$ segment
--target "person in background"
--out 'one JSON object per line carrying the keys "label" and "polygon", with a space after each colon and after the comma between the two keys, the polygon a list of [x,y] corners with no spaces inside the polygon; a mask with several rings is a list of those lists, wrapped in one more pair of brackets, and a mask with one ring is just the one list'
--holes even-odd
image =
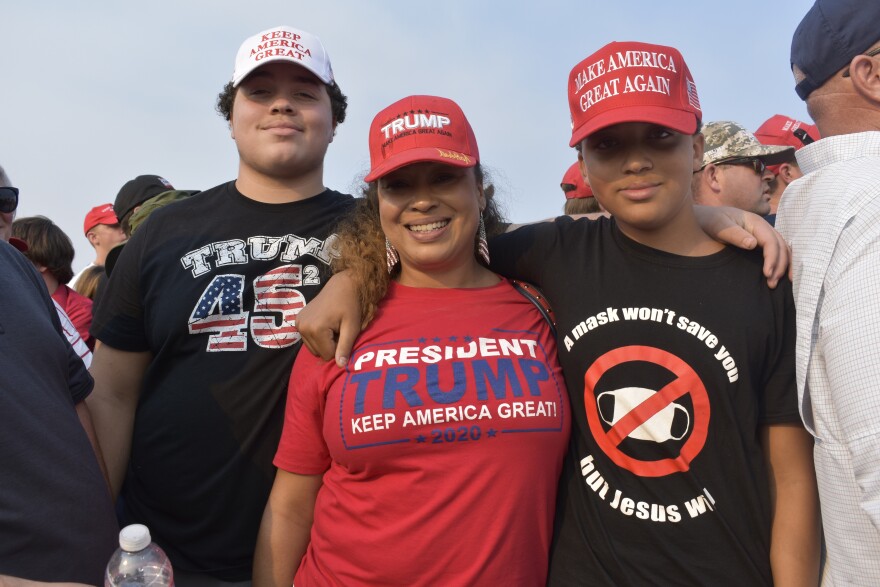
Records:
{"label": "person in background", "polygon": [[737,123],[725,121],[707,123],[702,130],[705,141],[705,150],[700,168],[693,176],[693,195],[695,203],[713,206],[731,206],[763,216],[770,213],[769,183],[774,175],[767,170],[768,165],[778,164],[790,158],[794,150],[790,147],[766,146],[759,143],[752,133]]}
{"label": "person in background", "polygon": [[87,214],[84,221],[84,234],[95,251],[95,259],[79,272],[73,276],[69,283],[74,289],[78,289],[77,282],[81,275],[88,269],[95,266],[104,266],[107,255],[114,247],[125,240],[126,236],[120,225],[113,208],[113,204],[107,203],[92,208]]}
{"label": "person in background", "polygon": [[[38,582],[74,582],[95,585],[102,584],[104,568],[117,545],[117,525],[100,452],[85,399],[94,385],[80,353],[69,344],[58,317],[64,314],[51,299],[37,270],[19,251],[27,248],[24,242],[10,236],[19,191],[12,187],[6,172],[0,167],[0,344],[0,514],[0,584],[11,585]],[[91,355],[80,338],[79,343],[90,361]]]}
{"label": "person in background", "polygon": [[138,176],[124,184],[120,189],[114,201],[113,208],[124,234],[127,238],[131,236],[130,219],[145,201],[163,192],[175,189],[168,180],[161,176],[148,174]]}
{"label": "person in background", "polygon": [[[19,189],[12,186],[8,176],[0,165],[0,241],[7,242],[20,252],[24,253],[29,249],[26,242],[12,235],[12,229],[19,200]],[[92,353],[66,313],[56,301],[52,300],[60,321],[62,330],[71,346],[87,368],[91,365]]]}
{"label": "person in background", "polygon": [[789,159],[779,164],[773,165],[768,165],[768,169],[775,177],[769,182],[770,192],[770,214],[767,218],[768,222],[774,223],[780,200],[784,191],[789,184],[803,175],[795,157],[795,153],[804,146],[811,144],[820,138],[818,130],[815,126],[778,114],[768,119],[755,132],[755,136],[763,145],[789,146],[795,148]]}
{"label": "person in background", "polygon": [[[166,190],[144,201],[134,209],[132,213],[127,215],[125,233],[130,238],[149,216],[153,212],[172,203],[199,193],[199,190]],[[105,266],[106,276],[110,275],[125,245],[125,240],[110,250],[106,258]],[[103,288],[99,286],[99,296]]]}
{"label": "person in background", "polygon": [[796,158],[804,176],[787,187],[778,212],[777,227],[793,248],[793,279],[797,321],[797,371],[801,416],[816,440],[814,453],[827,554],[823,585],[880,585],[880,393],[876,384],[880,379],[880,315],[876,309],[880,288],[880,50],[880,3],[876,0],[819,0],[809,9],[793,35],[790,59],[798,93],[823,138],[798,150]]}
{"label": "person in background", "polygon": [[72,263],[75,254],[72,242],[62,229],[49,219],[42,216],[15,219],[12,229],[12,235],[28,244],[24,254],[34,265],[41,275],[51,297],[64,311],[74,325],[79,334],[90,349],[94,350],[94,341],[88,332],[92,321],[92,301],[66,285],[70,281],[73,274]]}
{"label": "person in background", "polygon": [[106,280],[106,272],[104,267],[100,265],[96,265],[90,267],[83,271],[80,277],[76,281],[75,290],[81,295],[93,301],[94,305],[98,296],[99,284]]}
{"label": "person in background", "polygon": [[263,519],[255,560],[255,587],[305,585],[542,585],[546,577],[556,486],[569,434],[568,401],[556,357],[553,333],[535,306],[508,282],[488,269],[487,237],[502,223],[482,170],[476,138],[460,106],[447,98],[411,95],[386,107],[372,121],[369,137],[372,169],[354,217],[339,228],[340,266],[362,276],[382,298],[372,322],[357,341],[350,370],[343,371],[307,353],[300,354],[291,373],[284,429],[275,462],[279,468]]}
{"label": "person in background", "polygon": [[580,167],[576,161],[569,168],[564,175],[560,186],[565,195],[566,200],[563,211],[567,215],[575,215],[602,212],[601,208],[595,198],[591,189],[585,182],[582,175]]}

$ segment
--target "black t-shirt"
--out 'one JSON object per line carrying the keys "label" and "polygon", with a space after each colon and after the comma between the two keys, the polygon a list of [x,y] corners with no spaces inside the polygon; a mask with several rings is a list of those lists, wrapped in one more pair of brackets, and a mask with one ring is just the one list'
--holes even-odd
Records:
{"label": "black t-shirt", "polygon": [[306,200],[284,204],[265,204],[242,196],[231,182],[155,211],[125,246],[94,319],[91,333],[105,344],[126,351],[149,351],[154,355],[145,376],[134,423],[131,456],[122,493],[124,522],[146,523],[155,541],[167,551],[175,568],[233,581],[249,579],[257,531],[274,476],[272,461],[280,436],[289,374],[301,340],[294,321],[299,310],[315,296],[328,277],[336,221],[354,206],[352,197],[329,190]]}
{"label": "black t-shirt", "polygon": [[771,585],[769,551],[771,516],[767,466],[758,437],[762,425],[799,422],[794,375],[794,313],[790,282],[784,280],[774,291],[765,286],[760,253],[728,248],[706,257],[682,257],[646,247],[624,236],[611,218],[594,221],[563,218],[499,236],[490,243],[493,268],[503,274],[531,281],[543,289],[557,314],[560,358],[571,399],[573,417],[572,442],[560,485],[549,582],[553,585]]}
{"label": "black t-shirt", "polygon": [[93,449],[74,408],[92,391],[93,382],[82,360],[71,347],[62,330],[55,307],[40,276],[29,261],[5,242],[0,241],[0,574],[47,582],[69,582],[101,584],[105,566],[117,545],[117,528],[111,497]]}

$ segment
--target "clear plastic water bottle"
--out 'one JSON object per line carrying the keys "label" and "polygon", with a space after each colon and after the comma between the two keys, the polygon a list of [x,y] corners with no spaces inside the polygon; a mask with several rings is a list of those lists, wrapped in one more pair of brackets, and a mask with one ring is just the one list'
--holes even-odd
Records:
{"label": "clear plastic water bottle", "polygon": [[121,529],[119,536],[120,548],[115,551],[107,566],[105,576],[105,587],[174,587],[172,566],[166,554],[159,546],[151,542],[151,536],[148,528],[140,524],[133,524]]}

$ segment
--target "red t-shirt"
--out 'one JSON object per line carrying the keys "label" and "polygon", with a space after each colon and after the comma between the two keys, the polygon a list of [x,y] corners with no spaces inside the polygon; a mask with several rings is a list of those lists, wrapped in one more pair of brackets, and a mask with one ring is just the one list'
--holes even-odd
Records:
{"label": "red t-shirt", "polygon": [[80,294],[66,285],[60,284],[51,297],[60,305],[76,328],[83,340],[91,350],[94,350],[94,341],[89,332],[92,320],[92,314],[93,302],[88,298]]}
{"label": "red t-shirt", "polygon": [[550,329],[533,305],[504,281],[493,287],[474,289],[421,289],[392,284],[372,324],[360,335],[346,370],[301,352],[292,371],[284,428],[275,463],[282,470],[303,474],[325,474],[317,499],[310,543],[294,580],[297,587],[316,585],[545,585],[557,483],[570,431],[569,404]]}

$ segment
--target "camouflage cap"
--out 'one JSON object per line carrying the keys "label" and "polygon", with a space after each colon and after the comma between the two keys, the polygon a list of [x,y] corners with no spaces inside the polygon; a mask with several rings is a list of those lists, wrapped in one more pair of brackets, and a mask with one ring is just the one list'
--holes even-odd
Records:
{"label": "camouflage cap", "polygon": [[792,159],[794,152],[793,147],[762,145],[753,134],[740,124],[729,121],[717,121],[705,124],[702,130],[705,140],[705,145],[702,166],[736,158],[755,158],[760,159],[767,165],[779,164]]}

